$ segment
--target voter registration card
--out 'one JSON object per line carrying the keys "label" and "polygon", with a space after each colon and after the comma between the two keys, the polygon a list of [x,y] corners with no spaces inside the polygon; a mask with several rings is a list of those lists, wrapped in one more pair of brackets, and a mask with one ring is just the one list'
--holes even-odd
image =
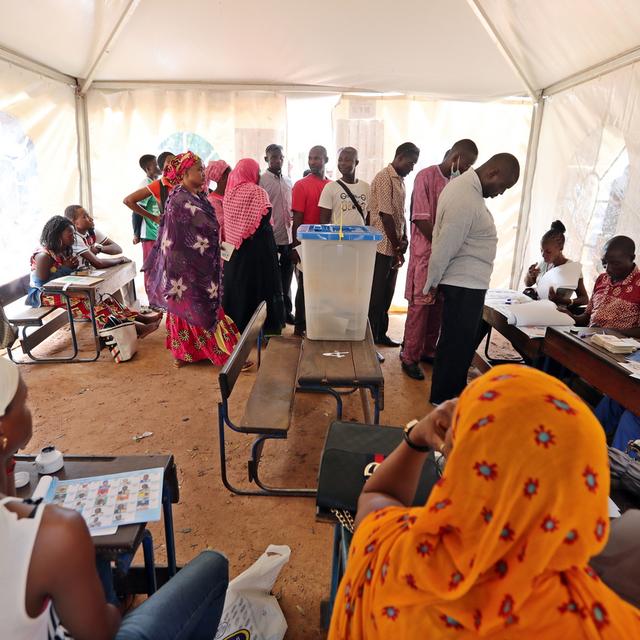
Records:
{"label": "voter registration card", "polygon": [[228,262],[230,260],[235,249],[234,245],[228,242],[224,241],[220,244],[221,250],[221,256],[223,260]]}

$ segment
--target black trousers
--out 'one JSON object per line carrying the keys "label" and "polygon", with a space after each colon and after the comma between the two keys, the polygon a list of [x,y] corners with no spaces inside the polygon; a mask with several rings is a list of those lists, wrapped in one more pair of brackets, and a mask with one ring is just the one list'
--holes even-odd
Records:
{"label": "black trousers", "polygon": [[298,269],[295,270],[297,282],[297,290],[295,298],[295,320],[294,325],[296,330],[301,331],[306,330],[305,302],[304,293],[303,273]]}
{"label": "black trousers", "polygon": [[386,336],[389,324],[389,320],[388,311],[391,305],[395,289],[398,272],[398,269],[393,268],[396,260],[394,256],[387,256],[376,252],[372,289],[369,308],[369,320],[374,340],[376,342]]}
{"label": "black trousers", "polygon": [[436,351],[432,380],[430,402],[440,403],[458,396],[466,386],[468,371],[477,347],[486,290],[472,289],[442,284],[439,288],[443,295],[444,300],[441,331]]}
{"label": "black trousers", "polygon": [[287,316],[292,313],[293,305],[291,295],[291,284],[294,270],[294,266],[291,260],[292,245],[287,244],[285,245],[277,245],[279,270],[282,284],[282,289],[284,298],[285,312]]}

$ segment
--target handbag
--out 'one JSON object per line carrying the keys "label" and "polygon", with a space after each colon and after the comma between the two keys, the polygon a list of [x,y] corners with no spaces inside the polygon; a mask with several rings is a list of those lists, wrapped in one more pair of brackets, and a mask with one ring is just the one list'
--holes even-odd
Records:
{"label": "handbag", "polygon": [[[344,527],[353,533],[353,520],[357,507],[358,498],[366,481],[374,472],[376,468],[403,440],[403,429],[396,427],[343,422],[333,422],[328,430],[321,458],[316,503],[318,515],[338,520]],[[426,459],[412,506],[420,506],[425,504],[432,488],[442,474],[433,452],[430,452]]]}
{"label": "handbag", "polygon": [[366,218],[362,208],[358,202],[354,195],[342,180],[335,181],[339,184],[351,200],[355,207],[357,209],[363,220],[363,222],[366,222]]}

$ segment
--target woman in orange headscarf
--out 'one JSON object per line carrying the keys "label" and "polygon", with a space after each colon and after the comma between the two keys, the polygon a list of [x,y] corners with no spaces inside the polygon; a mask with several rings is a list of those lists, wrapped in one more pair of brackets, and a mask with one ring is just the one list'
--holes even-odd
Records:
{"label": "woman in orange headscarf", "polygon": [[[609,475],[606,445],[602,429],[588,407],[562,383],[541,372],[521,366],[498,366],[468,386],[457,403],[450,401],[438,407],[405,435],[405,441],[382,463],[365,487],[358,503],[357,529],[352,542],[348,564],[334,606],[329,640],[426,637],[431,640],[452,638],[529,639],[578,638],[623,640],[640,637],[640,613],[603,584],[587,562],[604,547],[608,534],[608,509]],[[423,508],[407,508],[413,499],[426,453],[415,449],[429,445],[442,448],[454,443],[444,473]]]}

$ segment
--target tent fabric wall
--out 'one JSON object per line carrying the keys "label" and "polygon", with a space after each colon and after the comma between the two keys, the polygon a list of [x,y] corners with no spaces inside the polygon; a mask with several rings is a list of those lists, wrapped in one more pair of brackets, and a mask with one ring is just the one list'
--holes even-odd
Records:
{"label": "tent fabric wall", "polygon": [[[600,256],[603,243],[615,234],[629,235],[640,245],[640,64],[635,64],[546,99],[536,170],[533,184],[531,213],[529,218],[527,247],[523,270],[539,258],[539,239],[553,220],[560,218],[567,228],[566,256],[582,262],[586,286],[589,292],[600,269]],[[520,284],[524,274],[520,272]]]}
{"label": "tent fabric wall", "polygon": [[125,91],[92,91],[87,94],[93,197],[93,214],[99,227],[115,237],[133,257],[138,253],[130,244],[132,238],[130,210],[122,204],[123,198],[144,183],[144,175],[138,164],[139,157],[146,153],[157,154],[166,149],[178,153],[189,148],[201,155],[205,161],[221,158],[232,164],[243,157],[263,158],[265,145],[277,140],[284,141],[286,134],[286,113],[284,96],[274,93],[238,92],[219,92],[199,90],[169,91],[147,90]]}
{"label": "tent fabric wall", "polygon": [[40,76],[0,60],[0,75],[2,82],[0,93],[0,218],[3,222],[0,237],[0,271],[3,283],[29,271],[29,257],[36,246],[45,221],[54,214],[61,214],[65,206],[79,197],[79,181],[74,87]]}

